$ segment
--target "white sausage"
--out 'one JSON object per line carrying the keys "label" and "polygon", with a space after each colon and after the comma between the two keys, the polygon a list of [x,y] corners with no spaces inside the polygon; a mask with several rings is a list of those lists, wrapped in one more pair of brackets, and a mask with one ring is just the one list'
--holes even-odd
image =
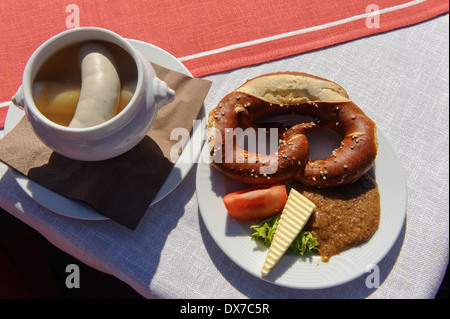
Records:
{"label": "white sausage", "polygon": [[80,51],[81,69],[81,77],[82,79],[80,96],[75,113],[69,127],[77,128],[88,127],[100,124],[110,119],[115,115],[120,95],[120,81],[118,73],[116,69],[112,55],[102,46],[96,43],[89,43],[82,46]]}

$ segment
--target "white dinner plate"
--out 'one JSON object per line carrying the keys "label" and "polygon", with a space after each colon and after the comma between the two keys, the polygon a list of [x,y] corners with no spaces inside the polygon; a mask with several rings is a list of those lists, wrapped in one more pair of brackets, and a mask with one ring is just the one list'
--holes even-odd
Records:
{"label": "white dinner plate", "polygon": [[233,219],[227,212],[222,200],[223,196],[230,192],[244,187],[244,185],[229,179],[212,167],[209,163],[208,155],[209,147],[205,145],[202,152],[197,170],[196,182],[200,213],[207,229],[216,243],[231,260],[251,274],[257,277],[281,286],[302,289],[315,289],[328,288],[346,283],[372,271],[374,266],[390,251],[402,230],[406,215],[406,182],[402,166],[395,152],[384,134],[378,130],[379,148],[373,171],[378,184],[380,195],[381,212],[379,228],[369,241],[332,257],[328,262],[322,262],[319,256],[299,257],[289,254],[284,255],[267,277],[261,277],[261,269],[267,254],[268,249],[258,242],[251,239],[251,222],[243,222]]}
{"label": "white dinner plate", "polygon": [[[108,218],[100,214],[90,206],[80,201],[69,199],[54,192],[41,185],[36,183],[20,173],[13,171],[16,181],[25,192],[38,203],[56,213],[73,218],[88,220],[104,220]],[[189,172],[195,162],[201,151],[201,143],[192,142],[202,139],[202,133],[201,126],[194,126],[191,136],[169,175],[151,204],[152,205],[156,203],[169,194],[172,190],[176,188]],[[189,71],[182,63],[169,53],[153,45],[137,40],[129,39],[128,41],[149,60],[166,68],[191,76],[193,76]],[[19,122],[24,115],[23,111],[15,106],[11,103],[6,117],[4,130],[5,134],[12,130]],[[203,108],[198,117],[204,124],[205,118]]]}

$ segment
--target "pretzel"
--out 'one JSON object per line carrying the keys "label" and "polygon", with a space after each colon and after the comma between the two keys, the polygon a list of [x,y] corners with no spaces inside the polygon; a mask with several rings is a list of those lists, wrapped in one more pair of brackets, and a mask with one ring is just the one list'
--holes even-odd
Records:
{"label": "pretzel", "polygon": [[[263,75],[247,81],[236,90],[226,95],[209,114],[208,123],[208,135],[212,158],[211,165],[230,178],[249,184],[269,184],[280,183],[290,179],[295,179],[306,185],[324,188],[351,184],[367,172],[373,165],[377,152],[376,125],[361,109],[350,100],[346,91],[339,85],[328,80],[305,73],[291,72],[280,72]],[[242,130],[262,128],[269,129],[276,126],[280,138],[278,150],[269,154],[252,153],[239,147],[236,136],[233,132],[238,128]],[[334,150],[328,159],[313,161],[309,159],[309,145],[305,134],[326,129],[335,130],[342,138],[340,146]],[[292,113],[312,116],[314,120],[308,123],[301,123],[288,127],[280,125],[265,126],[256,122],[268,116]],[[232,150],[231,155],[226,150]]]}

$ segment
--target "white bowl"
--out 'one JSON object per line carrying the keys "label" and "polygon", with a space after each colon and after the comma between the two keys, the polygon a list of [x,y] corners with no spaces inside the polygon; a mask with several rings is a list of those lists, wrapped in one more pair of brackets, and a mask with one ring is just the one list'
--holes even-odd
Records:
{"label": "white bowl", "polygon": [[[146,58],[129,44],[125,39],[113,32],[105,29],[93,27],[82,27],[65,31],[56,35],[45,42],[32,54],[24,70],[22,84],[13,99],[14,104],[22,108],[31,127],[40,140],[56,152],[66,157],[78,160],[93,161],[109,159],[125,153],[139,143],[147,133],[153,122],[157,111],[160,107],[173,100],[175,92],[167,87],[166,83],[158,79],[152,66]],[[118,114],[111,119],[101,124],[85,128],[72,128],[57,124],[51,121],[40,112],[36,106],[32,95],[33,89],[33,83],[38,70],[47,59],[56,52],[72,44],[94,40],[110,42],[124,49],[131,57],[136,64],[137,78],[135,92],[127,106]]]}

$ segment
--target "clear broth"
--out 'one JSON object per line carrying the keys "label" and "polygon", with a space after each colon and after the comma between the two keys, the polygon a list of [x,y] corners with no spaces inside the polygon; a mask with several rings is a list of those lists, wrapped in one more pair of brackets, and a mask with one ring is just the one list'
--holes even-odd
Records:
{"label": "clear broth", "polygon": [[[60,125],[68,126],[72,119],[75,112],[79,97],[81,88],[81,69],[79,57],[79,51],[82,43],[78,43],[66,47],[55,53],[42,64],[37,73],[33,83],[33,97],[36,105],[39,111],[50,120]],[[121,83],[121,89],[119,102],[116,111],[116,116],[124,109],[131,99],[135,90],[137,78],[137,68],[135,62],[127,52],[115,44],[102,41],[98,41],[111,52],[114,58]]]}

